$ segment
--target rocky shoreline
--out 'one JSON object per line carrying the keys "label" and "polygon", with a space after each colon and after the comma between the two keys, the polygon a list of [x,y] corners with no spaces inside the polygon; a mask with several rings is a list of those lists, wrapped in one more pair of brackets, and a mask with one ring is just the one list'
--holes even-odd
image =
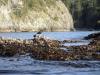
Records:
{"label": "rocky shoreline", "polygon": [[[41,60],[46,60],[61,61],[77,60],[100,60],[100,35],[99,35],[100,33],[93,33],[95,34],[91,34],[84,38],[85,39],[91,40],[91,41],[88,45],[74,46],[67,46],[61,45],[67,42],[72,42],[72,43],[74,42],[75,43],[80,41],[72,40],[65,40],[61,41],[57,40],[46,39],[42,37],[35,38],[27,40],[13,39],[8,39],[0,38],[0,56],[5,57],[10,57],[23,55],[30,54],[28,55],[34,59]],[[65,49],[67,50],[64,50]]]}

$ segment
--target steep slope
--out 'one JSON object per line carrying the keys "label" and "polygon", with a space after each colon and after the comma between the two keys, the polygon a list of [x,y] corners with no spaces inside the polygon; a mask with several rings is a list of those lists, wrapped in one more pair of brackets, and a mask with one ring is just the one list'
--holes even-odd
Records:
{"label": "steep slope", "polygon": [[17,32],[24,31],[69,31],[74,29],[73,26],[73,20],[71,15],[66,7],[62,2],[61,0],[0,0],[0,32],[14,32],[19,31]]}

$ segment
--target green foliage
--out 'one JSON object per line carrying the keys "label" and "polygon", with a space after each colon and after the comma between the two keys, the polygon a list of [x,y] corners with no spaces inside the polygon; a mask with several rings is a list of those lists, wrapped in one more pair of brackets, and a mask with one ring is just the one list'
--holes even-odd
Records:
{"label": "green foliage", "polygon": [[20,5],[14,6],[13,5],[13,10],[14,8],[13,13],[16,18],[21,18],[25,17],[25,16],[28,12],[32,10],[37,11],[41,11],[46,12],[46,7],[55,6],[56,2],[55,0],[22,0],[23,4],[23,7],[18,6]]}
{"label": "green foliage", "polygon": [[71,4],[72,4],[71,0],[62,0],[70,11],[71,11]]}
{"label": "green foliage", "polygon": [[6,5],[8,2],[8,0],[0,0],[0,5]]}
{"label": "green foliage", "polygon": [[17,10],[13,11],[14,16],[19,19],[20,19],[24,18],[27,13],[27,11],[23,9],[15,9]]}
{"label": "green foliage", "polygon": [[17,16],[21,17],[22,13],[20,9],[16,9],[13,13]]}
{"label": "green foliage", "polygon": [[26,8],[30,10],[34,9],[35,10],[39,10],[37,11],[41,10],[40,11],[45,9],[46,6],[50,7],[51,6],[57,4],[55,2],[57,1],[54,0],[23,0],[24,2],[25,9]]}
{"label": "green foliage", "polygon": [[65,4],[68,8],[69,6],[69,9],[73,16],[76,28],[77,27],[83,28],[81,27],[88,28],[97,28],[98,29],[99,28],[100,30],[100,23],[98,23],[98,20],[100,20],[100,0],[62,0]]}
{"label": "green foliage", "polygon": [[49,8],[51,5],[55,5],[56,3],[55,4],[56,0],[44,0]]}
{"label": "green foliage", "polygon": [[24,4],[25,8],[30,10],[35,9],[35,10],[38,9],[43,9],[41,8],[45,5],[44,4],[42,0],[23,0],[25,1]]}
{"label": "green foliage", "polygon": [[53,20],[58,21],[59,19],[59,17],[55,16],[53,19]]}

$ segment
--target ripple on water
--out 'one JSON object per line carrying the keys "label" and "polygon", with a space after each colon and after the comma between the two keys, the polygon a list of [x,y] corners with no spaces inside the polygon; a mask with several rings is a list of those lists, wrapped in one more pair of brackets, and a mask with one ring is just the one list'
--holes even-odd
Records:
{"label": "ripple on water", "polygon": [[99,70],[100,72],[100,61],[68,61],[70,62],[66,61],[44,61],[34,60],[27,56],[26,57],[24,56],[25,57],[6,58],[2,58],[1,56],[0,61],[0,75],[2,74],[3,75],[3,74],[6,75],[10,75],[10,74],[14,75],[21,74],[21,75],[23,74],[32,75],[30,74],[35,75],[40,75],[38,74],[43,75],[73,75],[77,74],[75,75],[80,75],[81,73],[85,75],[91,74],[92,75],[98,75],[100,74]]}

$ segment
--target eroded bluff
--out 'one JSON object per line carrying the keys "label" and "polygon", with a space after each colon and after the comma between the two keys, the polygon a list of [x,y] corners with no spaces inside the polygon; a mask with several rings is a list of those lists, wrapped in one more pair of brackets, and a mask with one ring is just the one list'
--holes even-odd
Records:
{"label": "eroded bluff", "polygon": [[69,31],[74,30],[73,24],[73,20],[71,15],[66,7],[61,0],[0,0],[0,32],[12,32],[29,31]]}

